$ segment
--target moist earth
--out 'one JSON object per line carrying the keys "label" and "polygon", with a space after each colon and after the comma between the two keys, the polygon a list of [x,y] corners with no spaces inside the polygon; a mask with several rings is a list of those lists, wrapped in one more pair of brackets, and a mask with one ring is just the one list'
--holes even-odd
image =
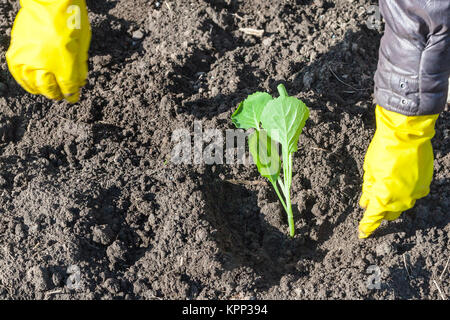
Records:
{"label": "moist earth", "polygon": [[[19,0],[0,0],[0,227],[0,299],[439,299],[450,296],[448,269],[443,273],[449,258],[449,186],[450,170],[448,105],[439,118],[434,140],[435,172],[430,194],[395,222],[383,223],[370,239],[358,240],[356,229],[364,211],[357,206],[362,182],[364,154],[375,131],[373,81],[383,23],[373,23],[375,1],[355,0],[156,1],[152,0],[87,1],[93,34],[89,63],[90,75],[79,103],[54,102],[22,91],[9,74],[4,55],[9,45],[12,22],[19,8]],[[260,177],[254,165],[189,163],[174,163],[172,155],[176,143],[171,134],[179,128],[194,134],[194,124],[224,133],[233,126],[229,118],[239,102],[254,91],[266,91],[276,96],[276,86],[284,82],[290,94],[304,100],[311,112],[294,157],[292,197],[296,222],[296,237],[290,239],[284,211],[269,183]],[[263,30],[263,35],[249,35],[240,28]]]}

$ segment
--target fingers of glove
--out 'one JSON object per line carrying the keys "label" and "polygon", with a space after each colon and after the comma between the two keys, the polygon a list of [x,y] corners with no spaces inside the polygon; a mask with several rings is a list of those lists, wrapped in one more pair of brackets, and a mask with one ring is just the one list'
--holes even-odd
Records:
{"label": "fingers of glove", "polygon": [[369,204],[369,200],[370,198],[368,194],[364,192],[363,192],[360,198],[359,203],[360,207],[364,209],[366,209]]}
{"label": "fingers of glove", "polygon": [[76,103],[79,101],[81,88],[86,84],[87,80],[88,69],[86,61],[80,61],[75,68],[78,72],[77,77],[78,80],[75,82],[71,80],[63,80],[62,78],[58,79],[58,83],[65,98],[69,103]]}
{"label": "fingers of glove", "polygon": [[402,212],[390,212],[366,210],[362,219],[359,224],[359,238],[362,239],[369,237],[380,225],[383,219],[390,221],[395,220],[399,218]]}
{"label": "fingers of glove", "polygon": [[37,88],[35,87],[34,82],[30,76],[30,71],[26,66],[22,65],[17,65],[19,66],[9,66],[10,72],[19,85],[23,88],[28,92],[32,94],[38,94]]}
{"label": "fingers of glove", "polygon": [[50,99],[56,100],[60,100],[64,98],[71,103],[76,103],[79,99],[80,94],[78,85],[68,85],[61,87],[53,74],[53,73],[43,70],[33,70],[26,66],[22,65],[20,66],[16,66],[10,69],[12,75],[21,86],[28,92],[32,94],[41,94]]}
{"label": "fingers of glove", "polygon": [[385,216],[385,212],[383,211],[378,210],[374,210],[369,206],[365,212],[363,217],[359,224],[359,238],[361,239],[366,238],[372,234],[380,225]]}
{"label": "fingers of glove", "polygon": [[71,103],[75,103],[78,102],[80,94],[80,85],[84,84],[82,83],[73,83],[64,81],[59,78],[57,81],[63,95],[66,100]]}
{"label": "fingers of glove", "polygon": [[47,71],[43,70],[34,70],[27,66],[24,65],[15,66],[10,69],[11,73],[18,83],[27,91],[32,94],[42,94],[48,98],[58,100],[62,99],[62,95],[58,85],[53,74]]}
{"label": "fingers of glove", "polygon": [[78,102],[80,97],[80,91],[76,91],[78,92],[70,94],[65,94],[64,96],[65,98],[68,102],[73,104]]}
{"label": "fingers of glove", "polygon": [[61,100],[63,97],[62,93],[53,73],[43,70],[35,70],[34,75],[36,87],[39,93],[45,96],[50,99],[57,100]]}

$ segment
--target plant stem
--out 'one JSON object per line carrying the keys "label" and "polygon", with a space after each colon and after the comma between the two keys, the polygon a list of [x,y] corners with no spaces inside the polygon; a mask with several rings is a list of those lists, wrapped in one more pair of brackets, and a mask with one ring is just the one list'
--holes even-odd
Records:
{"label": "plant stem", "polygon": [[284,85],[283,84],[279,84],[277,87],[277,89],[279,93],[280,97],[288,97],[288,94],[286,89]]}
{"label": "plant stem", "polygon": [[286,199],[287,205],[288,210],[287,211],[289,228],[290,230],[290,236],[293,237],[294,237],[295,233],[295,226],[293,217],[293,213],[292,209],[290,196],[289,191]]}
{"label": "plant stem", "polygon": [[277,182],[273,183],[272,184],[272,185],[276,192],[278,196],[281,203],[282,203],[283,207],[287,213],[287,208],[284,200],[283,199],[282,195],[281,195],[276,183]]}
{"label": "plant stem", "polygon": [[283,168],[284,189],[283,192],[285,197],[286,203],[286,210],[291,237],[294,237],[295,233],[295,226],[294,222],[290,196],[291,180],[292,170],[291,172],[292,162],[292,158],[286,146],[282,146]]}
{"label": "plant stem", "polygon": [[291,188],[292,182],[292,153],[289,153],[289,189]]}
{"label": "plant stem", "polygon": [[295,232],[295,226],[291,202],[290,191],[292,180],[292,155],[293,154],[289,153],[288,158],[288,171],[287,169],[288,175],[288,185],[286,186],[287,190],[287,196],[286,200],[288,209],[288,221],[290,229],[290,236],[294,238]]}
{"label": "plant stem", "polygon": [[282,190],[284,196],[286,197],[285,192],[285,186],[281,178],[279,177],[278,176],[278,180],[277,180]]}
{"label": "plant stem", "polygon": [[[289,171],[289,163],[287,155],[288,155],[288,151],[286,147],[284,146],[282,146],[282,157],[283,175],[283,180],[285,188],[287,191],[289,188],[289,181],[288,177]],[[286,197],[286,194],[285,195]]]}

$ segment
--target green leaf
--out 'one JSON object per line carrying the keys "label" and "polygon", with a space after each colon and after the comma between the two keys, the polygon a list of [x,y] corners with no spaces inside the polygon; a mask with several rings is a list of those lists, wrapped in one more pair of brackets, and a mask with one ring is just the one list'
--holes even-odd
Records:
{"label": "green leaf", "polygon": [[260,92],[256,92],[240,103],[237,109],[232,116],[232,121],[237,128],[246,129],[254,128],[259,130],[260,118],[262,113],[267,103],[273,99],[271,95],[267,93]]}
{"label": "green leaf", "polygon": [[268,179],[271,183],[276,185],[276,182],[279,176],[281,167],[281,163],[279,155],[277,148],[277,144],[271,140],[266,131],[262,130],[260,131],[256,131],[250,135],[248,141],[249,145],[249,149],[254,161],[257,166],[258,170],[262,176]]}
{"label": "green leaf", "polygon": [[270,137],[283,145],[288,151],[290,153],[297,151],[297,144],[301,133],[306,121],[309,116],[309,110],[302,101],[294,97],[283,97],[283,96],[268,102],[261,115],[261,120],[262,126],[268,133]]}

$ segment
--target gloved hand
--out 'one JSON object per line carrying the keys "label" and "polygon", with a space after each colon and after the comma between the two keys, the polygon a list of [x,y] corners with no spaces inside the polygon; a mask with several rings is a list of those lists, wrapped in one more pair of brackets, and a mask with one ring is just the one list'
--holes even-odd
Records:
{"label": "gloved hand", "polygon": [[367,151],[364,164],[364,178],[362,194],[359,204],[366,209],[363,217],[359,224],[359,238],[366,238],[376,230],[383,220],[393,220],[398,218],[402,212],[413,207],[416,200],[425,196],[429,193],[433,172],[433,163],[434,159],[431,140],[435,133],[434,128],[438,115],[407,116],[386,110],[377,105],[376,110],[376,121],[377,129]]}
{"label": "gloved hand", "polygon": [[64,98],[73,104],[78,101],[80,88],[85,84],[88,72],[87,63],[91,33],[85,0],[20,0],[21,8],[15,20],[11,35],[11,43],[6,55],[7,62],[11,73],[16,80],[24,89],[33,94],[41,94],[51,99],[60,100]]}

